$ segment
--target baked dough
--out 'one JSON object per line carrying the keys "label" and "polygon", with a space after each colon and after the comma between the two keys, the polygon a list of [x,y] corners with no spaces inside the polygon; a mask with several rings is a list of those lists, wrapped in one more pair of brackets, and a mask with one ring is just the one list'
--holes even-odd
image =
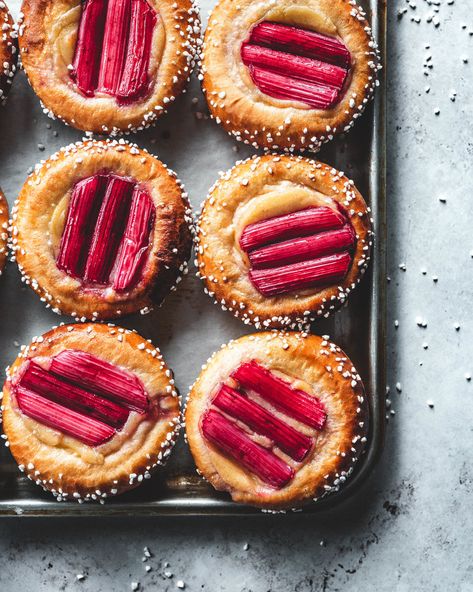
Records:
{"label": "baked dough", "polygon": [[[373,237],[369,208],[354,184],[339,171],[325,164],[299,156],[279,155],[254,156],[238,163],[215,183],[203,205],[196,232],[196,263],[199,275],[204,282],[206,291],[224,310],[228,310],[247,324],[254,324],[256,328],[295,328],[303,326],[322,316],[327,317],[340,307],[361,278],[368,264]],[[261,294],[249,279],[249,261],[239,247],[238,239],[243,221],[254,221],[256,216],[266,218],[299,210],[313,205],[318,206],[324,205],[336,209],[341,205],[355,232],[356,242],[349,270],[342,283],[269,297]]]}
{"label": "baked dough", "polygon": [[21,23],[19,39],[22,62],[31,85],[49,114],[78,129],[103,134],[113,134],[135,131],[148,127],[164,112],[183,90],[193,68],[200,36],[200,23],[198,10],[192,0],[147,0],[160,16],[155,29],[149,71],[153,78],[151,91],[143,100],[119,106],[113,97],[86,97],[80,93],[70,77],[68,67],[72,62],[80,16],[80,0],[24,0],[22,8],[23,18]]}
{"label": "baked dough", "polygon": [[[100,500],[136,487],[167,459],[176,440],[180,426],[179,398],[175,389],[171,371],[167,368],[158,349],[134,332],[111,325],[94,324],[62,325],[35,339],[23,350],[7,372],[7,379],[3,388],[3,425],[8,445],[20,468],[28,477],[44,489],[52,492],[58,500]],[[17,406],[13,385],[24,367],[26,360],[55,356],[68,348],[87,352],[136,375],[144,385],[151,403],[150,409],[156,409],[158,414],[130,412],[124,427],[105,443],[96,447],[89,446],[72,437],[50,428],[24,415]]]}
{"label": "baked dough", "polygon": [[[192,240],[191,236],[192,214],[182,186],[173,172],[148,152],[124,140],[78,142],[62,149],[37,167],[24,184],[13,211],[11,247],[25,282],[32,287],[46,304],[56,312],[69,314],[79,319],[110,319],[139,311],[143,314],[150,311],[154,304],[159,304],[187,271],[187,261],[190,255]],[[131,177],[147,191],[155,204],[155,223],[151,235],[148,259],[140,281],[129,291],[117,292],[110,286],[92,290],[82,290],[80,280],[66,274],[57,267],[56,259],[71,191],[75,183],[105,170],[124,177]]]}
{"label": "baked dough", "polygon": [[[332,139],[334,135],[347,132],[361,115],[373,93],[376,83],[376,73],[379,67],[378,51],[363,10],[352,0],[277,0],[220,0],[211,15],[204,39],[201,74],[202,83],[212,117],[234,137],[247,144],[271,150],[277,149],[317,151],[324,142]],[[319,33],[340,38],[350,52],[352,59],[350,78],[342,99],[333,107],[325,110],[312,108],[299,102],[273,98],[261,92],[255,85],[241,59],[240,50],[242,43],[246,41],[252,28],[263,20],[293,25],[315,31]]]}
{"label": "baked dough", "polygon": [[18,52],[17,35],[17,31],[10,13],[4,1],[0,2],[0,18],[1,26],[0,49],[0,104],[5,103],[8,94],[11,87],[14,76],[17,70]]}
{"label": "baked dough", "polygon": [[[272,331],[244,336],[225,345],[204,365],[201,373],[191,389],[185,414],[187,438],[199,473],[218,490],[227,491],[235,501],[270,509],[282,509],[293,508],[338,490],[352,471],[367,442],[369,408],[360,376],[344,352],[325,337],[301,333]],[[207,442],[201,432],[201,421],[219,387],[240,364],[253,360],[259,362],[272,372],[279,372],[294,381],[298,381],[309,394],[314,394],[324,406],[327,416],[325,426],[319,431],[305,429],[315,439],[312,449],[301,463],[292,462],[295,472],[293,479],[281,489],[272,488]],[[291,422],[298,430],[304,429],[299,422]]]}
{"label": "baked dough", "polygon": [[9,217],[8,208],[8,204],[5,197],[3,193],[0,188],[0,276],[4,269],[7,260],[8,252],[8,223]]}

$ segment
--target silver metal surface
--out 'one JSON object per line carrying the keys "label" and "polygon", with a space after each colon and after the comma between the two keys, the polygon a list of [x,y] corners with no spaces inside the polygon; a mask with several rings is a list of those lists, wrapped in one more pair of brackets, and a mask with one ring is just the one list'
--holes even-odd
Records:
{"label": "silver metal surface", "polygon": [[[371,267],[359,288],[353,293],[347,306],[332,319],[318,322],[313,326],[314,333],[327,334],[347,352],[362,375],[369,398],[372,416],[368,449],[352,478],[340,492],[307,507],[304,512],[319,512],[350,496],[365,480],[379,457],[383,445],[385,406],[385,175],[385,74],[383,69],[375,100],[350,134],[324,148],[318,158],[342,170],[354,180],[372,208],[376,235]],[[105,505],[91,504],[59,503],[21,475],[7,449],[0,451],[0,516],[65,516],[250,514],[258,510],[231,503],[226,495],[217,493],[196,476],[192,459],[181,437],[166,468],[136,490],[109,501]],[[166,359],[175,372],[177,385],[184,395],[199,372],[201,364],[223,343],[252,330],[216,307],[204,294],[192,268],[190,274],[160,310],[143,317],[137,316],[124,319],[121,325],[134,328],[161,348]],[[235,144],[216,124],[205,117],[205,102],[194,79],[189,94],[180,99],[168,115],[153,129],[131,137],[132,141],[147,148],[177,172],[187,187],[195,211],[220,172],[232,166],[236,159],[248,156],[254,151]],[[0,115],[0,122],[4,133],[0,142],[1,173],[0,181],[11,204],[26,177],[28,168],[63,145],[81,138],[81,133],[47,119],[42,113],[38,102],[21,73],[17,77],[9,104]],[[28,343],[33,335],[41,333],[60,321],[71,322],[69,318],[60,318],[45,309],[34,294],[22,285],[15,267],[11,265],[0,286],[0,359],[4,366],[15,359],[19,343]],[[370,17],[384,59],[386,28],[386,0],[362,2]],[[201,2],[204,13],[214,2]],[[18,12],[18,2],[11,2],[12,8]],[[198,97],[197,105],[191,102],[192,97]]]}

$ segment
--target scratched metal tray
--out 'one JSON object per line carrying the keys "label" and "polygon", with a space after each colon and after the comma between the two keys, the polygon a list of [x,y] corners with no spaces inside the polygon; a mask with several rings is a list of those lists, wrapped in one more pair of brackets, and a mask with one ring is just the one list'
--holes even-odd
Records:
{"label": "scratched metal tray", "polygon": [[[345,349],[360,371],[367,389],[372,417],[368,448],[353,476],[341,491],[307,507],[306,512],[321,511],[350,496],[366,479],[380,455],[383,443],[385,403],[385,88],[383,69],[375,101],[348,136],[338,140],[323,149],[318,158],[346,172],[354,181],[372,207],[376,237],[371,267],[363,282],[351,297],[348,305],[332,319],[318,322],[312,327],[314,332],[329,335]],[[11,516],[211,515],[251,514],[257,510],[230,502],[228,496],[216,492],[196,475],[192,459],[181,436],[167,466],[142,486],[103,505],[91,504],[60,503],[22,476],[8,450],[2,446],[0,452],[0,515]],[[136,329],[159,346],[175,374],[178,387],[184,396],[205,361],[222,343],[252,330],[218,308],[204,293],[192,270],[161,309],[146,316],[134,316],[123,320],[122,325]],[[180,99],[168,115],[154,129],[135,135],[131,139],[156,154],[176,171],[185,184],[196,211],[218,174],[254,151],[238,145],[207,117],[204,100],[195,77],[189,92]],[[16,77],[8,105],[0,111],[0,182],[11,205],[33,164],[67,144],[81,139],[81,133],[48,119],[42,112],[37,98],[27,84],[24,72]],[[0,366],[5,367],[16,357],[19,344],[29,342],[32,336],[42,333],[60,321],[71,322],[70,318],[59,318],[44,307],[30,289],[24,286],[14,265],[10,265],[0,281]],[[362,3],[369,14],[385,65],[386,0],[366,0]],[[214,4],[214,0],[201,0],[203,19]],[[21,0],[10,0],[9,4],[14,16],[18,16]]]}

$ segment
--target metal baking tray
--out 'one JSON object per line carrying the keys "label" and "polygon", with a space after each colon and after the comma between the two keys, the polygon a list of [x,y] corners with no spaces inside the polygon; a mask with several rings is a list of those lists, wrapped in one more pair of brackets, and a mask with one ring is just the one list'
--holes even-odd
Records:
{"label": "metal baking tray", "polygon": [[[383,69],[374,102],[348,135],[323,148],[317,158],[342,170],[353,179],[372,208],[376,237],[371,266],[359,288],[352,294],[346,307],[329,320],[318,321],[312,328],[314,333],[327,334],[347,352],[357,367],[366,385],[372,417],[368,447],[355,472],[341,491],[307,507],[304,512],[318,512],[329,508],[352,495],[366,479],[380,455],[383,444],[385,417],[385,236],[385,69]],[[229,515],[254,513],[258,510],[231,502],[226,494],[217,493],[197,476],[192,459],[181,436],[167,466],[137,489],[100,505],[57,502],[21,474],[7,449],[2,446],[0,453],[0,516],[74,516]],[[158,345],[175,373],[177,386],[184,396],[199,372],[202,364],[221,344],[252,330],[215,306],[203,291],[192,267],[190,273],[160,309],[148,315],[128,317],[120,324],[135,329]],[[185,184],[196,212],[218,173],[233,165],[236,160],[252,154],[254,150],[238,145],[206,115],[205,102],[195,77],[189,90],[154,129],[131,136],[130,140],[148,149],[176,171]],[[81,139],[81,133],[49,119],[43,113],[37,98],[27,84],[24,73],[20,72],[16,77],[7,106],[0,111],[0,183],[11,205],[29,172],[30,167],[62,146]],[[10,264],[0,280],[0,364],[5,367],[16,358],[19,345],[62,321],[71,322],[69,317],[60,318],[45,308],[33,292],[22,284],[16,266]],[[386,15],[386,0],[364,0],[362,4],[369,15],[385,67]],[[214,0],[201,0],[203,20],[214,4]],[[20,0],[10,0],[9,6],[16,18],[20,9]]]}

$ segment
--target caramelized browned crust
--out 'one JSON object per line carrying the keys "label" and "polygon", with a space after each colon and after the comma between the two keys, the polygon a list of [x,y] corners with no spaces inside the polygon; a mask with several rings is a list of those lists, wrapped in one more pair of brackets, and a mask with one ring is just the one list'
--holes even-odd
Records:
{"label": "caramelized browned crust", "polygon": [[4,1],[0,2],[0,18],[1,26],[0,49],[0,103],[4,103],[10,90],[13,79],[17,69],[18,53],[17,32],[14,26],[14,22],[8,9]]}
{"label": "caramelized browned crust", "polygon": [[[276,331],[258,333],[242,337],[223,346],[207,363],[191,389],[185,415],[187,438],[199,472],[218,490],[227,491],[235,501],[270,509],[283,509],[294,508],[338,490],[347,479],[364,448],[368,431],[369,409],[361,379],[351,362],[340,348],[323,337],[301,333]],[[277,370],[306,382],[313,390],[327,411],[327,422],[322,431],[318,433],[313,450],[298,469],[293,480],[279,490],[270,488],[208,443],[202,436],[200,422],[219,386],[239,364],[255,359],[271,370]]]}
{"label": "caramelized browned crust", "polygon": [[[354,0],[303,0],[296,4],[291,0],[280,0],[276,3],[270,0],[220,0],[211,15],[204,39],[202,59],[202,73],[203,87],[212,117],[237,139],[251,145],[271,150],[278,149],[317,151],[324,142],[332,139],[334,135],[348,131],[362,113],[373,93],[376,83],[376,73],[379,67],[377,49],[364,13]],[[319,32],[338,35],[349,49],[353,59],[351,78],[343,98],[334,108],[327,110],[312,109],[297,102],[274,99],[262,93],[254,84],[240,58],[240,47],[253,26],[264,20],[279,21],[315,29]],[[303,23],[304,17],[294,18],[294,9],[315,11],[319,23]]]}
{"label": "caramelized browned crust", "polygon": [[5,197],[3,193],[0,188],[0,275],[2,273],[6,263],[8,252],[8,221],[9,217],[8,210],[8,204]]}
{"label": "caramelized browned crust", "polygon": [[[103,501],[107,497],[132,489],[148,478],[157,467],[164,464],[177,437],[180,425],[179,416],[179,399],[170,370],[166,366],[158,349],[134,332],[110,325],[92,324],[58,326],[32,342],[19,356],[7,372],[7,379],[3,388],[3,425],[10,449],[20,468],[28,477],[46,490],[50,491],[60,500],[86,501],[91,499]],[[110,441],[95,448],[89,447],[75,439],[47,427],[23,415],[12,397],[12,379],[20,371],[26,360],[39,356],[54,356],[65,349],[77,349],[88,352],[137,375],[144,385],[152,403],[159,399],[160,407],[167,410],[157,420],[150,417],[142,418],[136,413],[132,412],[122,431],[114,436]]]}
{"label": "caramelized browned crust", "polygon": [[[328,316],[337,310],[360,280],[368,264],[372,242],[370,210],[359,192],[351,181],[340,172],[328,165],[299,156],[279,155],[274,154],[254,157],[238,163],[221,177],[211,189],[205,202],[197,225],[196,248],[198,273],[205,283],[205,291],[219,304],[247,324],[253,324],[258,328],[295,328],[306,325],[321,316]],[[255,197],[286,181],[308,188],[330,198],[343,207],[355,231],[357,239],[351,266],[342,284],[270,297],[261,295],[249,280],[248,265],[235,247],[236,242],[235,212]]]}
{"label": "caramelized browned crust", "polygon": [[[81,320],[111,319],[139,311],[143,314],[150,311],[153,306],[160,303],[186,272],[192,243],[192,213],[183,188],[173,172],[148,152],[126,142],[113,140],[79,142],[64,148],[37,167],[24,184],[13,211],[11,247],[26,283],[32,287],[46,304],[56,312],[69,314]],[[130,176],[145,187],[154,202],[156,215],[149,256],[142,279],[132,290],[121,293],[109,288],[99,294],[82,290],[80,281],[62,272],[56,265],[52,222],[56,208],[63,198],[67,198],[76,182],[104,170],[108,170],[122,176]]]}
{"label": "caramelized browned crust", "polygon": [[78,129],[104,134],[114,134],[139,130],[148,127],[156,121],[183,90],[193,69],[200,35],[200,21],[197,7],[192,0],[148,0],[160,16],[160,22],[164,28],[164,48],[160,61],[152,57],[150,69],[156,72],[153,87],[149,97],[126,106],[118,106],[114,98],[85,98],[70,80],[66,61],[72,61],[72,55],[65,61],[61,55],[61,39],[70,35],[69,26],[77,30],[80,12],[75,13],[80,5],[76,0],[24,0],[22,7],[24,17],[20,30],[19,41],[23,65],[31,85],[50,114]]}

